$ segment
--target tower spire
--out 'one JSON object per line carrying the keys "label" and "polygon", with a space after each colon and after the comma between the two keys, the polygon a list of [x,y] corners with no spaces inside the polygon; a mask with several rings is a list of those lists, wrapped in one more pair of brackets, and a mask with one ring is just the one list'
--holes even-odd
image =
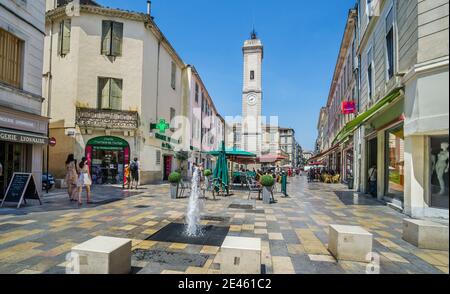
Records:
{"label": "tower spire", "polygon": [[254,40],[258,38],[257,35],[257,33],[253,24],[253,28],[251,34],[251,39]]}

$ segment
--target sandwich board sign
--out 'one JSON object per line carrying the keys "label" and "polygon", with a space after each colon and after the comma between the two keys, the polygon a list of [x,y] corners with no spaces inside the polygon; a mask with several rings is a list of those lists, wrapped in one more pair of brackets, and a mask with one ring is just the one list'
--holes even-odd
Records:
{"label": "sandwich board sign", "polygon": [[0,206],[2,208],[5,202],[18,203],[17,208],[21,208],[20,207],[24,202],[26,204],[26,199],[31,199],[38,200],[41,206],[42,204],[39,194],[37,190],[36,183],[33,174],[29,173],[14,173],[6,191],[5,195]]}

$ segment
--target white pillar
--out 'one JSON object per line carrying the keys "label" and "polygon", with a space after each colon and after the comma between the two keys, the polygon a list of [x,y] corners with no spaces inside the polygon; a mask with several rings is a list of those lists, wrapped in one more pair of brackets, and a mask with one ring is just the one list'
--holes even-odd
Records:
{"label": "white pillar", "polygon": [[33,145],[32,148],[32,160],[31,173],[32,171],[34,177],[37,190],[40,196],[41,196],[42,192],[42,182],[43,160],[43,149],[44,145]]}
{"label": "white pillar", "polygon": [[405,138],[405,149],[404,153],[405,157],[405,188],[404,201],[405,213],[410,216],[417,218],[422,218],[424,215],[424,209],[426,206],[426,201],[427,169],[428,169],[426,157],[426,138],[423,136],[410,136]]}

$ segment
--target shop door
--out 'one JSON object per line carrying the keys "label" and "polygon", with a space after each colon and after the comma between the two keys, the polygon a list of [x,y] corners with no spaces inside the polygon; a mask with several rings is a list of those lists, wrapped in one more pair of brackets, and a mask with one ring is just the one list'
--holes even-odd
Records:
{"label": "shop door", "polygon": [[166,181],[168,180],[169,176],[172,171],[172,156],[164,156],[164,175],[163,180]]}
{"label": "shop door", "polygon": [[[377,162],[378,144],[378,140],[379,139],[375,138],[373,139],[368,141],[368,156],[366,173],[367,177],[367,192],[371,192],[374,197],[377,195],[376,186],[373,187],[373,191],[370,190],[370,186],[369,181],[372,175],[368,172],[373,170],[370,169],[373,167],[377,170]],[[373,176],[376,177],[376,170]]]}

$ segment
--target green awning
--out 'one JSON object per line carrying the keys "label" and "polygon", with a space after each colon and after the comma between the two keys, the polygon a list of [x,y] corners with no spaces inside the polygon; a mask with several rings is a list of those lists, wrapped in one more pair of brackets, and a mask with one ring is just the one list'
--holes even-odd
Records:
{"label": "green awning", "polygon": [[353,120],[348,123],[347,124],[336,137],[331,145],[335,145],[341,142],[356,130],[360,126],[371,118],[380,111],[387,105],[394,101],[394,100],[400,96],[401,92],[401,87],[394,90],[384,98],[379,101],[369,109],[363,113],[359,115]]}
{"label": "green awning", "polygon": [[[234,148],[232,149],[226,149],[225,152],[226,156],[243,157],[256,157],[257,155],[253,153],[246,151],[238,149],[234,149]],[[209,155],[215,156],[219,156],[223,151],[219,150],[215,151],[208,152]]]}

